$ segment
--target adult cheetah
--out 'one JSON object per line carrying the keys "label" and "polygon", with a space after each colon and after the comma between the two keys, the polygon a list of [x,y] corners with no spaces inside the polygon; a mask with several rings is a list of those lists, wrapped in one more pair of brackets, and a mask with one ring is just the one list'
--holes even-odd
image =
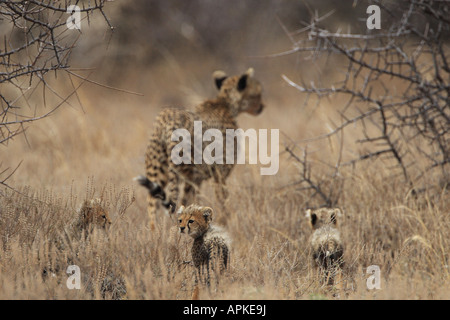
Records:
{"label": "adult cheetah", "polygon": [[[194,134],[194,121],[202,121],[202,134],[209,129],[219,129],[225,139],[227,129],[237,129],[236,117],[241,113],[246,112],[252,115],[257,115],[261,113],[264,107],[262,101],[262,87],[259,81],[254,78],[254,72],[251,68],[241,75],[228,77],[223,71],[217,71],[213,73],[214,82],[219,91],[216,98],[207,100],[197,106],[193,112],[179,109],[164,109],[157,118],[148,144],[145,161],[146,167],[146,176],[140,176],[135,179],[149,191],[148,200],[148,211],[152,222],[159,203],[173,212],[177,206],[194,202],[195,192],[200,186],[203,181],[212,177],[216,183],[216,194],[223,200],[226,196],[224,184],[234,165],[225,161],[226,152],[223,153],[223,164],[207,164],[203,162],[199,164],[194,158],[195,150],[191,150],[191,154],[182,156],[191,159],[190,163],[175,164],[171,158],[172,150],[180,141],[173,141],[172,133],[177,129],[186,129],[190,134],[192,140],[191,144],[195,149]],[[207,143],[203,142],[202,147],[203,151]],[[234,153],[235,159],[237,152],[236,147]]]}

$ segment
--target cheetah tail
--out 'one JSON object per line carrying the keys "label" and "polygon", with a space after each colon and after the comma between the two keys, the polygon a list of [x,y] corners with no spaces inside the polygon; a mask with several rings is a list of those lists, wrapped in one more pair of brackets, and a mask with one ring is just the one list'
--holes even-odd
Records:
{"label": "cheetah tail", "polygon": [[162,188],[157,183],[150,181],[147,177],[140,175],[136,177],[133,180],[137,181],[141,186],[143,186],[148,189],[149,192],[152,197],[156,198],[161,199],[164,206],[165,207],[171,210],[172,214],[175,210],[176,206],[174,202],[166,197],[166,194]]}

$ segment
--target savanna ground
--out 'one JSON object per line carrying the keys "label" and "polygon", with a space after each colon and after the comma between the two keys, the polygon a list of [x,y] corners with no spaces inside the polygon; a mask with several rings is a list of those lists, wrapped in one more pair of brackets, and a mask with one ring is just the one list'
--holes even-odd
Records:
{"label": "savanna ground", "polygon": [[[17,191],[2,186],[0,200],[0,299],[190,299],[192,287],[192,267],[182,262],[189,260],[189,240],[180,237],[178,257],[171,246],[174,239],[169,230],[176,220],[161,214],[157,230],[150,231],[146,211],[146,192],[131,179],[144,171],[144,155],[153,120],[164,106],[181,106],[189,108],[215,94],[211,73],[220,68],[231,74],[242,73],[251,65],[264,87],[265,110],[257,117],[242,114],[237,121],[242,129],[280,129],[280,168],[275,176],[260,176],[259,165],[237,165],[227,182],[229,197],[223,204],[216,200],[211,181],[202,185],[198,203],[215,209],[215,222],[224,226],[232,237],[230,269],[221,277],[219,288],[199,292],[202,299],[297,299],[336,298],[334,288],[322,287],[311,262],[308,241],[311,231],[304,217],[306,208],[322,205],[321,199],[299,184],[304,169],[290,152],[300,155],[307,147],[313,179],[327,178],[336,160],[360,153],[354,138],[366,128],[355,126],[339,136],[323,140],[305,140],[329,132],[342,120],[335,107],[344,101],[340,96],[305,103],[305,95],[291,87],[282,79],[281,74],[313,81],[319,77],[332,79],[340,72],[338,60],[312,62],[297,55],[266,58],[257,57],[289,49],[290,43],[280,23],[280,19],[295,26],[297,9],[275,1],[254,10],[250,5],[232,9],[217,4],[209,17],[208,5],[178,8],[154,1],[149,8],[140,0],[136,8],[113,2],[107,12],[113,24],[117,23],[118,31],[111,36],[104,31],[104,25],[94,19],[73,53],[72,68],[95,68],[90,79],[143,95],[138,95],[85,83],[71,97],[66,105],[50,116],[29,125],[25,133],[16,137],[0,149],[1,170],[18,168],[6,182]],[[345,293],[338,296],[342,299],[450,299],[449,251],[450,247],[449,198],[445,179],[436,172],[425,178],[430,186],[416,194],[393,168],[392,159],[378,158],[339,168],[339,181],[321,185],[327,190],[336,189],[337,204],[345,214],[340,224],[345,250]],[[85,240],[75,241],[62,251],[51,246],[54,238],[73,217],[83,200],[100,197],[114,219],[106,238],[97,233]],[[79,79],[61,73],[50,83],[64,97],[83,81]],[[82,285],[81,290],[69,290],[66,285],[67,278],[65,262],[80,266]],[[45,103],[38,94],[22,111],[31,114],[61,100],[48,93]],[[368,290],[366,267],[378,265],[381,271],[381,290]],[[211,21],[218,21],[214,28],[221,38],[218,42],[207,29]],[[419,158],[415,166],[422,166]],[[394,80],[388,86],[397,86]]]}

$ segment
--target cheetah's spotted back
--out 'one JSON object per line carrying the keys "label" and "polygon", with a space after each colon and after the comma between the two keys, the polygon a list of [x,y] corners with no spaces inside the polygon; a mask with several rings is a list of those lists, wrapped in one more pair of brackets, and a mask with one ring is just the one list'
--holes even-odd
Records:
{"label": "cheetah's spotted back", "polygon": [[[148,144],[146,156],[146,175],[137,178],[138,182],[149,190],[148,209],[151,219],[156,211],[158,203],[162,203],[164,207],[174,210],[176,206],[194,202],[195,192],[206,179],[213,178],[218,186],[216,193],[222,199],[226,197],[226,191],[223,186],[234,165],[230,164],[210,164],[183,164],[175,165],[171,160],[172,149],[180,142],[172,140],[172,134],[174,130],[183,128],[189,131],[193,140],[194,135],[194,121],[201,121],[203,133],[209,129],[219,129],[225,138],[226,129],[237,129],[236,117],[243,111],[256,116],[263,111],[263,107],[261,95],[262,89],[260,82],[253,77],[253,68],[241,75],[229,77],[222,71],[216,71],[213,75],[215,84],[219,91],[216,98],[205,101],[196,107],[194,112],[176,109],[164,109],[157,118]],[[193,150],[189,156],[193,159]]]}

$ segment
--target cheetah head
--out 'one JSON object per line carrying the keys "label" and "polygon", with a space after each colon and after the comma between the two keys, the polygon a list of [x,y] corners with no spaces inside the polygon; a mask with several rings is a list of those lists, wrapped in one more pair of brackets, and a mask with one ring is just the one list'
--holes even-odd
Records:
{"label": "cheetah head", "polygon": [[95,226],[103,228],[108,228],[111,224],[111,220],[109,216],[109,212],[104,207],[101,203],[101,199],[93,199],[89,201],[87,200],[84,202],[79,212],[81,216],[82,222],[82,226],[87,229],[90,226]]}
{"label": "cheetah head", "polygon": [[328,226],[337,227],[337,218],[342,218],[342,211],[338,208],[333,209],[325,208],[319,208],[321,209],[314,210],[308,209],[306,212],[306,217],[309,221],[312,228],[315,230],[324,226]]}
{"label": "cheetah head", "polygon": [[177,212],[178,218],[178,224],[180,233],[185,233],[189,235],[195,239],[202,236],[209,228],[212,219],[213,211],[210,207],[202,207],[193,204],[187,207],[181,206]]}
{"label": "cheetah head", "polygon": [[233,115],[237,116],[239,113],[246,112],[252,115],[257,115],[261,113],[264,108],[262,101],[262,87],[259,81],[254,78],[254,72],[253,68],[249,68],[243,75],[229,77],[222,71],[217,71],[212,74],[216,85],[219,90],[218,99],[225,101]]}

